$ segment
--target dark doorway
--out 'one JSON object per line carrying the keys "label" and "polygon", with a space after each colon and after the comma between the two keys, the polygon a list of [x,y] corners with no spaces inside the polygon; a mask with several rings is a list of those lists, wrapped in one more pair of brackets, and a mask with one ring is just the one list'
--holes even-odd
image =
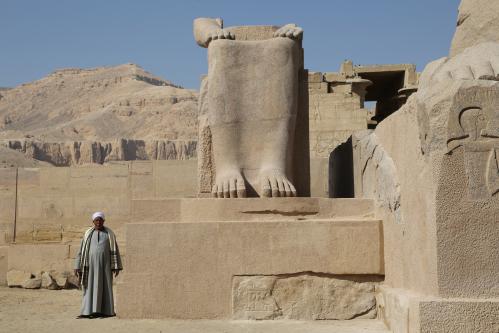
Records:
{"label": "dark doorway", "polygon": [[329,197],[334,198],[354,198],[353,158],[352,141],[350,137],[347,141],[338,146],[330,153],[329,160]]}

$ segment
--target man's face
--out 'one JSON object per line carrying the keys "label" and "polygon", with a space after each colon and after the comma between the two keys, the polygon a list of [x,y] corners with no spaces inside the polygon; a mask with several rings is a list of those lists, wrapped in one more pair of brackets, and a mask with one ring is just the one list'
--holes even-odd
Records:
{"label": "man's face", "polygon": [[104,221],[101,217],[97,217],[93,222],[93,223],[95,227],[95,229],[100,230],[104,229],[103,228]]}

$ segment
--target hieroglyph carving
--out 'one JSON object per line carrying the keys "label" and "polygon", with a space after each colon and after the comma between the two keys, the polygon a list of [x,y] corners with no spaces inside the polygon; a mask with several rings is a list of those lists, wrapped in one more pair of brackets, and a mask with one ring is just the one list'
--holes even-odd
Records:
{"label": "hieroglyph carving", "polygon": [[472,88],[456,95],[455,106],[449,115],[447,149],[447,154],[451,154],[457,148],[463,145],[464,151],[465,168],[468,184],[468,194],[471,199],[484,199],[499,193],[499,165],[498,161],[499,149],[499,89]]}

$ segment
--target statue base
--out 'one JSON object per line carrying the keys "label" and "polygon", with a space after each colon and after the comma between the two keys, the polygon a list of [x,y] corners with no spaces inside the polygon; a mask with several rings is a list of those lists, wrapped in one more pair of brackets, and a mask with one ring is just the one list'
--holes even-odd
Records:
{"label": "statue base", "polygon": [[133,204],[133,217],[136,222],[127,224],[125,270],[121,283],[117,285],[117,313],[124,318],[223,319],[329,319],[374,318],[376,314],[375,287],[383,278],[383,259],[382,222],[374,217],[374,209],[371,200],[354,199],[287,198],[259,199],[170,199],[136,200]]}

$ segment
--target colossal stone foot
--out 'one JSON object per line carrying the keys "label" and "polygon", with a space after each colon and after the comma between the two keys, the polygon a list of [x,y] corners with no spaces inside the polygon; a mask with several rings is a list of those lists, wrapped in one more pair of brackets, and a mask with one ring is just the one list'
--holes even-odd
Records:
{"label": "colossal stone foot", "polygon": [[288,24],[275,31],[274,33],[274,37],[285,37],[293,39],[301,40],[303,36],[303,29],[300,27],[298,27],[294,24]]}
{"label": "colossal stone foot", "polygon": [[281,171],[277,170],[266,170],[261,172],[260,178],[261,194],[264,197],[296,197],[296,190],[294,186]]}
{"label": "colossal stone foot", "polygon": [[246,189],[245,182],[243,178],[239,172],[230,173],[218,176],[217,177],[215,184],[212,189],[212,196],[216,198],[246,198]]}

